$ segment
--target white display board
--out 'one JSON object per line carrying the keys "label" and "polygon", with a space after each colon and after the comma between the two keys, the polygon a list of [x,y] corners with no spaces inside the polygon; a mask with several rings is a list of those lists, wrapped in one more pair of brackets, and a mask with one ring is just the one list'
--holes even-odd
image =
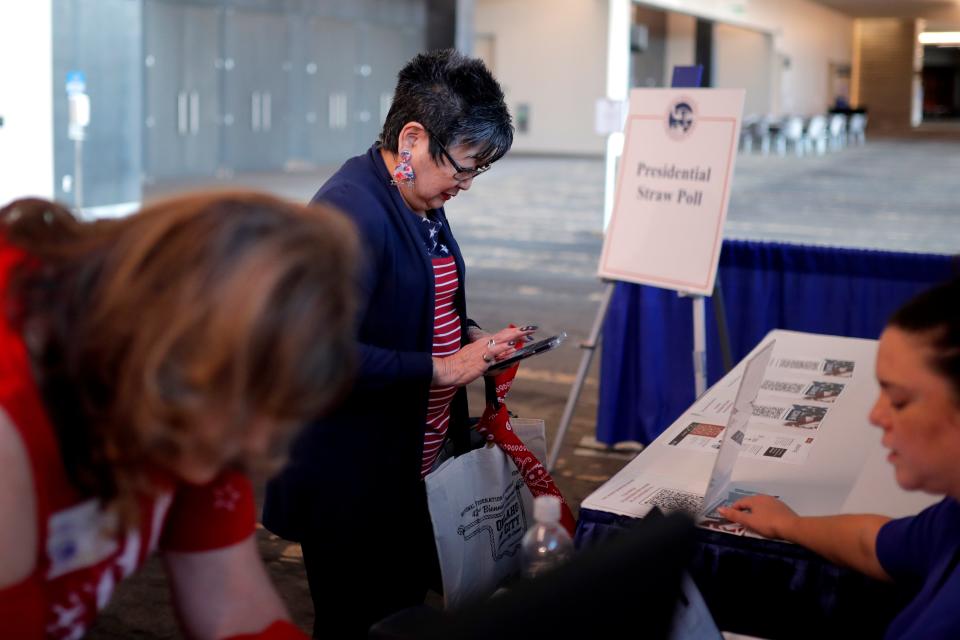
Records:
{"label": "white display board", "polygon": [[713,292],[737,149],[745,91],[741,89],[635,89],[630,92],[630,109],[626,127],[626,140],[620,164],[612,217],[606,233],[598,274],[602,278],[646,284],[684,292],[707,295]]}

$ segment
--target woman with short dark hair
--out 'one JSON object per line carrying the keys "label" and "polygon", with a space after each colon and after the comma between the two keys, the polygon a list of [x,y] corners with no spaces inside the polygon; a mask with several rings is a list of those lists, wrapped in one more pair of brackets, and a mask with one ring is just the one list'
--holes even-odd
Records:
{"label": "woman with short dark hair", "polygon": [[263,521],[267,528],[285,538],[301,542],[316,615],[314,637],[364,637],[371,624],[401,608],[422,603],[428,587],[440,583],[423,479],[436,461],[445,442],[452,441],[463,451],[468,436],[465,385],[483,375],[492,362],[509,356],[532,331],[507,327],[490,336],[466,317],[463,260],[444,213],[443,204],[472,187],[473,181],[509,150],[514,135],[511,120],[500,87],[481,61],[447,50],[418,55],[400,71],[393,101],[379,140],[364,154],[350,159],[320,189],[314,198],[343,210],[359,227],[364,253],[361,282],[361,312],[356,323],[361,365],[355,389],[337,413],[309,425],[292,446],[290,464],[268,487]]}
{"label": "woman with short dark hair", "polygon": [[945,495],[944,499],[915,516],[893,520],[881,515],[846,515],[804,518],[770,495],[745,498],[720,511],[725,517],[765,536],[799,543],[835,562],[849,566],[875,578],[896,581],[914,592],[913,600],[894,618],[885,635],[889,638],[960,638],[960,427],[960,278],[927,291],[909,302],[894,314],[880,338],[876,367],[881,392],[869,416],[872,423],[883,430],[883,440],[898,483],[904,489]]}
{"label": "woman with short dark hair", "polygon": [[196,194],[156,203],[129,218],[81,223],[66,209],[43,200],[20,200],[0,211],[0,638],[81,638],[118,583],[145,562],[151,551],[161,549],[181,622],[188,637],[280,640],[303,636],[292,624],[261,563],[254,538],[255,516],[252,487],[244,472],[257,469],[283,450],[292,430],[330,406],[344,392],[353,359],[355,231],[341,215],[321,207],[307,207],[252,193]]}

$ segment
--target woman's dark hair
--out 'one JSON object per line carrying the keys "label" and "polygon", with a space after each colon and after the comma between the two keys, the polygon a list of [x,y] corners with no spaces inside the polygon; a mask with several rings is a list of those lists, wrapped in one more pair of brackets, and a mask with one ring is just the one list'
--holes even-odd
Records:
{"label": "woman's dark hair", "polygon": [[[356,238],[352,225],[341,214],[321,206],[306,207],[254,192],[198,193],[158,202],[125,219],[81,223],[67,209],[43,200],[20,200],[0,210],[0,238],[24,252],[6,291],[0,293],[4,311],[30,348],[45,404],[58,439],[69,479],[79,491],[115,508],[127,525],[136,519],[136,493],[151,486],[146,474],[151,464],[177,461],[187,451],[221,465],[245,461],[225,459],[229,441],[245,436],[253,418],[269,418],[277,427],[270,433],[276,446],[292,427],[305,423],[327,409],[344,390],[352,368]],[[201,433],[204,420],[212,415],[226,423],[225,433],[212,443]]]}
{"label": "woman's dark hair", "polygon": [[931,366],[951,383],[956,397],[960,402],[960,277],[954,279],[923,292],[909,301],[894,313],[889,321],[889,325],[910,333],[919,334],[928,340],[934,351],[931,361]]}
{"label": "woman's dark hair", "polygon": [[447,148],[457,145],[475,146],[477,166],[488,165],[502,157],[511,147],[513,140],[513,127],[501,87],[481,60],[467,57],[450,48],[417,55],[399,73],[392,104],[385,121],[380,138],[381,145],[389,151],[397,152],[400,132],[407,123],[415,121],[423,125],[430,136],[430,154],[435,161],[439,159],[441,151],[437,141]]}

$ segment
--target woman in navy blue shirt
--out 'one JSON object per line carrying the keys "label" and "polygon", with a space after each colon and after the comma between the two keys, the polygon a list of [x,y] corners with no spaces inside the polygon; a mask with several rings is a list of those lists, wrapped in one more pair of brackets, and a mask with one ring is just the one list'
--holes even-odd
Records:
{"label": "woman in navy blue shirt", "polygon": [[945,495],[944,499],[915,516],[893,520],[879,515],[845,515],[802,518],[777,499],[762,495],[743,499],[720,512],[726,517],[768,537],[783,539],[801,544],[839,564],[850,566],[872,577],[902,583],[915,593],[912,601],[899,613],[887,630],[887,638],[960,638],[960,452],[960,278],[919,295],[895,313],[880,338],[876,369],[881,392],[869,416],[872,423],[883,430],[883,440],[900,487]]}
{"label": "woman in navy blue shirt", "polygon": [[350,159],[324,184],[313,199],[341,209],[359,229],[364,255],[359,285],[361,308],[357,321],[358,374],[354,388],[337,411],[307,426],[292,445],[289,465],[268,485],[263,517],[264,526],[280,536],[300,542],[316,614],[314,637],[346,638],[365,637],[371,624],[402,608],[422,603],[428,587],[440,581],[423,480],[448,440],[464,451],[468,439],[465,385],[483,376],[490,364],[511,354],[533,329],[506,328],[489,335],[468,319],[464,295],[465,273],[463,260],[442,206],[471,187],[474,180],[510,149],[514,133],[502,90],[482,62],[448,50],[418,55],[400,71],[394,97],[379,140],[366,153]]}

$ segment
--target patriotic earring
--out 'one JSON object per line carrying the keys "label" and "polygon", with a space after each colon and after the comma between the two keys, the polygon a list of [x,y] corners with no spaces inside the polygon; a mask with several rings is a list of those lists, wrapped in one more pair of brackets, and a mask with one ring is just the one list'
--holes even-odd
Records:
{"label": "patriotic earring", "polygon": [[415,174],[411,163],[412,155],[409,149],[404,149],[399,152],[399,161],[393,171],[391,184],[396,185],[412,185],[415,180]]}

